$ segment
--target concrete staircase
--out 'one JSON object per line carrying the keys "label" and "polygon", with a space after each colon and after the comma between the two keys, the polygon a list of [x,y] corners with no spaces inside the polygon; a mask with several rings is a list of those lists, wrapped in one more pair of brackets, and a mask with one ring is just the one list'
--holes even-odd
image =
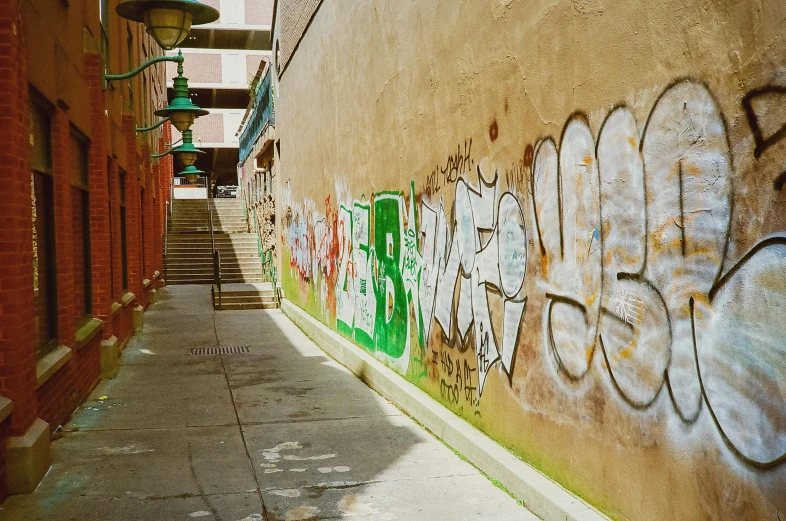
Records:
{"label": "concrete staircase", "polygon": [[215,309],[221,310],[269,309],[278,307],[272,283],[237,283],[223,284],[220,296],[217,287],[213,285],[213,297]]}
{"label": "concrete staircase", "polygon": [[213,207],[214,234],[216,249],[220,252],[222,284],[243,283],[260,283],[264,280],[256,235],[248,232],[241,199],[211,199],[209,203],[204,199],[174,199],[173,203],[173,217],[170,231],[167,236],[167,268],[166,279],[168,284],[213,284],[213,263],[207,204]]}

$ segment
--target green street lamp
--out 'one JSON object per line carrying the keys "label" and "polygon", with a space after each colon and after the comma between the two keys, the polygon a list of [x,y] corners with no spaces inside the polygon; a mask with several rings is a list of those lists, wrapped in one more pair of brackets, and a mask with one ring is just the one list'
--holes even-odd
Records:
{"label": "green street lamp", "polygon": [[183,132],[183,143],[179,146],[171,149],[169,153],[177,157],[185,168],[194,165],[199,155],[203,155],[207,153],[195,147],[192,142],[192,130],[187,130]]}
{"label": "green street lamp", "polygon": [[185,177],[186,182],[189,184],[195,184],[199,176],[207,174],[203,171],[198,169],[193,165],[189,165],[182,171],[175,175],[181,177]]}
{"label": "green street lamp", "polygon": [[117,6],[116,11],[121,17],[145,24],[147,33],[165,50],[172,50],[188,36],[191,26],[214,22],[220,15],[217,10],[196,0],[128,0]]}
{"label": "green street lamp", "polygon": [[178,74],[173,80],[174,86],[174,97],[168,106],[154,112],[155,115],[168,118],[172,123],[181,133],[189,130],[197,117],[203,116],[209,114],[209,111],[203,109],[191,102],[189,96],[188,79],[183,76],[183,69],[182,62],[179,62],[177,70]]}

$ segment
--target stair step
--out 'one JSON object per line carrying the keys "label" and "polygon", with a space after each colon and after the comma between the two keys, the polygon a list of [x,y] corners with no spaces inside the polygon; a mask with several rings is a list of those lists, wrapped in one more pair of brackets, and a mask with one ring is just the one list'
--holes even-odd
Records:
{"label": "stair step", "polygon": [[[185,251],[170,251],[167,256],[168,262],[188,262],[192,261],[196,262],[200,261],[213,262],[212,250],[206,249],[205,250]],[[226,250],[219,250],[222,263],[236,260],[240,261],[244,261],[248,259],[253,259],[261,264],[261,259],[257,251],[253,250],[246,251]]]}
{"label": "stair step", "polygon": [[264,309],[274,309],[278,307],[275,302],[255,303],[226,303],[222,302],[220,306],[217,303],[216,308],[218,310],[241,310]]}
{"label": "stair step", "polygon": [[261,290],[253,291],[255,290],[243,291],[230,291],[226,290],[222,291],[222,298],[241,300],[245,299],[258,300],[270,300],[275,298],[275,292],[271,289],[269,290]]}
{"label": "stair step", "polygon": [[229,302],[267,302],[274,301],[274,295],[272,290],[269,295],[264,296],[256,295],[239,295],[234,292],[230,293],[224,292],[222,290],[221,295],[222,301]]}

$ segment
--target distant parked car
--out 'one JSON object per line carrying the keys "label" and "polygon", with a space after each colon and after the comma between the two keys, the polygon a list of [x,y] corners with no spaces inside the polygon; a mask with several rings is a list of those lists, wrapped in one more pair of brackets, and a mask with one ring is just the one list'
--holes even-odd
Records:
{"label": "distant parked car", "polygon": [[235,185],[229,185],[225,186],[218,186],[217,197],[230,198],[235,198],[237,195],[237,191],[238,187]]}

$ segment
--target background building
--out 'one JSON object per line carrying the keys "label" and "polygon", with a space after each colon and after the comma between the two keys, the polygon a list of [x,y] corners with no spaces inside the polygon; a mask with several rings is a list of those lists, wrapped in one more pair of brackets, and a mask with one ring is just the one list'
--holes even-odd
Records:
{"label": "background building", "polygon": [[[196,163],[198,168],[212,175],[219,185],[236,185],[239,142],[237,130],[250,100],[249,86],[256,74],[262,60],[270,55],[272,0],[216,0],[206,3],[220,10],[221,16],[216,22],[193,28],[188,39],[181,44],[181,50],[191,66],[187,72],[192,100],[198,105],[211,111],[210,115],[197,120],[194,126],[195,145],[208,153]],[[169,64],[167,76],[171,97],[172,81],[176,65]],[[180,139],[180,134],[174,129],[175,139]]]}
{"label": "background building", "polygon": [[240,138],[239,161],[237,171],[239,195],[243,200],[252,230],[257,233],[262,259],[265,264],[265,273],[271,273],[270,268],[276,267],[276,191],[278,165],[277,158],[280,145],[276,139],[273,81],[275,74],[269,61],[262,61],[250,88],[252,99],[245,113],[239,130]]}
{"label": "background building", "polygon": [[282,143],[278,160],[281,279],[286,298],[365,349],[508,448],[615,519],[775,520],[786,511],[786,203],[786,67],[786,4],[780,0],[757,2],[616,1],[582,0],[518,1],[278,0],[274,33],[276,134]]}
{"label": "background building", "polygon": [[172,166],[170,157],[151,161],[150,154],[171,140],[167,126],[143,134],[134,131],[157,120],[153,111],[166,105],[165,67],[159,63],[130,80],[103,84],[102,72],[125,72],[162,52],[141,26],[115,14],[116,0],[55,2],[44,0],[11,0],[0,3],[0,160],[3,176],[3,203],[0,210],[0,430],[0,500],[10,493],[31,492],[50,465],[49,437],[84,400],[100,378],[114,376],[119,355],[136,328],[141,327],[143,309],[154,300],[162,267],[162,239]]}

